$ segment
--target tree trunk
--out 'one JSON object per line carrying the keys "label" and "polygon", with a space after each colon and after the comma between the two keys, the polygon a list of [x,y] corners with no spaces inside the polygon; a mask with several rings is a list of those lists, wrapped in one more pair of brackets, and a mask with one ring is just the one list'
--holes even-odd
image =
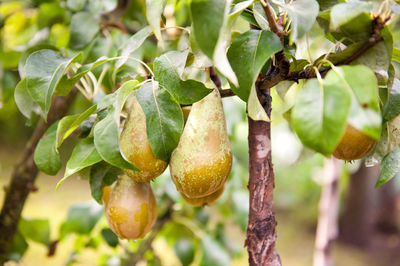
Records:
{"label": "tree trunk", "polygon": [[368,168],[361,164],[359,169],[351,175],[347,196],[345,210],[341,222],[341,239],[346,242],[353,245],[366,248],[370,245],[373,245],[373,241],[374,232],[390,234],[394,234],[398,233],[396,202],[397,193],[393,179],[375,190],[375,184],[379,174],[379,166],[370,167]]}
{"label": "tree trunk", "polygon": [[[277,223],[274,215],[273,204],[274,175],[271,154],[271,136],[270,132],[271,126],[270,122],[260,121],[255,121],[248,117],[249,129],[248,143],[249,147],[249,182],[248,186],[250,194],[250,199],[249,222],[247,232],[247,238],[245,244],[248,248],[249,260],[249,265],[277,266],[281,265],[280,258],[276,251],[275,245],[276,237],[276,227]],[[267,88],[259,98],[267,113],[270,117],[271,111],[271,103],[270,90]]]}
{"label": "tree trunk", "polygon": [[332,249],[334,241],[338,235],[338,223],[339,201],[339,195],[340,197],[338,182],[340,175],[340,161],[332,157],[332,158],[325,161],[322,191],[319,204],[319,213],[314,252],[314,266],[333,266]]}
{"label": "tree trunk", "polygon": [[75,98],[76,90],[73,90],[67,97],[56,97],[49,112],[47,124],[42,118],[38,123],[33,134],[28,143],[21,161],[15,167],[9,185],[6,189],[5,200],[0,215],[0,265],[3,265],[7,258],[7,255],[11,248],[14,236],[17,230],[18,223],[20,219],[23,208],[28,195],[35,188],[34,183],[38,173],[38,170],[33,159],[33,155],[37,144],[51,124],[63,117],[67,112]]}
{"label": "tree trunk", "polygon": [[374,187],[377,178],[379,174],[379,166],[368,168],[362,164],[358,170],[351,175],[347,195],[345,210],[341,222],[341,239],[348,243],[361,247],[365,247],[370,241],[369,237],[372,236],[373,226],[373,212],[377,192]]}

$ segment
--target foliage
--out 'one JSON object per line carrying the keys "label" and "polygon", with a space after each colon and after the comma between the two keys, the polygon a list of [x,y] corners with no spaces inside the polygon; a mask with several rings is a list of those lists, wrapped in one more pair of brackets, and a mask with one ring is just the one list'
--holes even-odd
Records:
{"label": "foliage", "polygon": [[[248,164],[247,148],[242,145],[247,133],[244,103],[248,104],[248,115],[253,119],[289,124],[289,134],[296,134],[305,147],[299,159],[304,159],[306,150],[330,156],[342,137],[347,123],[379,142],[367,161],[381,164],[381,174],[376,186],[383,184],[399,173],[400,117],[399,99],[400,91],[399,69],[400,57],[398,17],[400,6],[394,1],[379,2],[306,0],[286,1],[281,0],[269,1],[287,35],[281,39],[273,31],[264,12],[263,1],[133,0],[121,9],[117,0],[77,0],[51,1],[8,1],[0,3],[0,57],[1,103],[14,102],[33,128],[40,117],[46,121],[54,98],[67,95],[77,90],[86,108],[71,113],[50,126],[36,148],[34,157],[37,167],[46,174],[57,175],[63,166],[59,155],[69,138],[80,135],[65,165],[65,172],[58,186],[76,173],[88,178],[93,198],[100,204],[104,186],[111,185],[120,173],[120,168],[138,170],[120,153],[119,136],[130,97],[135,94],[145,114],[149,142],[156,157],[167,162],[178,144],[184,125],[183,113],[180,107],[198,102],[214,88],[210,67],[214,67],[222,82],[222,90],[231,89],[238,99],[224,99],[224,105],[234,156],[234,166],[223,196],[212,208],[194,208],[187,206],[177,193],[166,173],[153,183],[158,201],[161,216],[171,200],[178,206],[172,218],[155,237],[166,239],[184,266],[193,262],[205,265],[227,265],[242,252],[232,244],[223,226],[212,224],[207,216],[210,209],[226,217],[218,223],[232,219],[242,231],[246,231],[248,210],[247,173]],[[101,225],[103,208],[94,203],[72,206],[56,238],[61,241],[71,234],[77,235],[74,254],[87,247],[96,248],[101,241],[114,249],[114,253],[107,254],[103,261],[111,260],[117,254],[125,262],[147,239],[127,244],[119,242],[113,232]],[[255,83],[277,64],[272,57],[283,48],[292,73],[307,71],[311,76],[304,82],[285,81],[275,86],[274,102],[278,102],[272,118],[267,116],[257,97]],[[21,219],[9,258],[19,260],[28,247],[27,239],[51,247],[49,221]],[[384,38],[347,65],[342,65],[370,41],[377,15],[383,16],[393,14],[392,21],[381,30]],[[312,163],[308,162],[298,168],[309,176],[311,164],[320,166],[318,157]],[[157,263],[156,255],[150,249],[149,262]],[[119,245],[124,245],[126,251],[116,250]],[[100,226],[101,234],[92,233]]]}

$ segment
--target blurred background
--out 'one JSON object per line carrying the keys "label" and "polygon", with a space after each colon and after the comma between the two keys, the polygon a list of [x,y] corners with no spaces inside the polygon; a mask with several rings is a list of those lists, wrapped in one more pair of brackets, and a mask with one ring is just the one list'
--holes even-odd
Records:
{"label": "blurred background", "polygon": [[[158,201],[160,216],[169,207],[174,211],[159,231],[138,265],[212,265],[216,261],[222,265],[247,265],[247,254],[244,244],[248,215],[248,153],[247,140],[248,130],[245,106],[237,97],[223,99],[228,129],[234,156],[233,168],[222,197],[214,204],[201,208],[195,208],[188,205],[181,199],[170,178],[168,169],[152,185]],[[64,173],[60,172],[57,176],[50,176],[40,173],[34,191],[30,195],[23,211],[22,234],[35,222],[44,224],[38,227],[32,227],[38,237],[25,238],[17,236],[11,265],[122,265],[136,260],[135,253],[140,250],[146,240],[134,241],[116,240],[108,228],[101,206],[92,199],[88,181],[76,175],[65,181],[59,189],[54,189]],[[275,175],[275,190],[274,199],[278,226],[277,250],[280,254],[283,265],[295,266],[312,265],[319,202],[324,176],[324,165],[328,159],[305,148],[290,128],[286,118],[299,84],[283,84],[285,90],[272,90],[273,103],[272,126],[272,152]],[[14,88],[19,80],[18,63],[26,50],[39,44],[63,49],[69,42],[69,23],[76,4],[87,1],[0,1],[0,187],[4,188],[8,183],[15,165],[20,159],[36,122],[34,118],[28,122],[18,109],[13,98]],[[378,189],[374,188],[379,172],[379,166],[366,167],[363,161],[340,163],[340,181],[339,239],[334,243],[333,254],[336,265],[352,266],[377,265],[400,265],[400,178],[395,178]],[[321,29],[316,23],[309,36],[311,56],[315,58],[332,48],[333,44],[321,37]],[[111,41],[103,37],[97,44],[92,56],[105,55],[113,45],[117,46],[123,36],[114,29]],[[139,52],[143,58],[154,58],[158,47],[149,40]],[[88,5],[101,10],[113,10],[117,1],[88,1]],[[65,161],[77,140],[70,137],[60,151]],[[81,97],[76,100],[70,114],[85,110],[89,103]],[[308,58],[306,40],[305,40],[298,44],[296,54],[299,58]],[[143,20],[142,15],[132,11],[134,18],[125,18],[131,27],[139,27],[132,21]],[[184,21],[186,14],[182,11],[175,17]],[[3,201],[4,190],[0,189],[0,207]],[[246,22],[242,20],[236,27],[243,28]],[[131,1],[139,5],[145,1]],[[39,240],[43,234],[46,241]],[[395,36],[399,48],[397,32]]]}

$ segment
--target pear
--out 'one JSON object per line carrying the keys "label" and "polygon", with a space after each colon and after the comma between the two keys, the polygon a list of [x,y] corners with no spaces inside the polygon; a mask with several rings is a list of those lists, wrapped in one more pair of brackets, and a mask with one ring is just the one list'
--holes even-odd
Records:
{"label": "pear", "polygon": [[172,152],[170,160],[170,173],[177,189],[181,194],[188,198],[198,198],[205,197],[214,193],[223,187],[226,180],[230,173],[232,165],[232,152],[227,133],[226,124],[221,98],[218,91],[214,90],[200,101],[193,104],[177,148]]}
{"label": "pear", "polygon": [[198,198],[190,198],[186,197],[184,194],[181,194],[181,196],[184,200],[184,201],[190,205],[199,207],[204,206],[210,204],[214,202],[223,194],[225,186],[224,188],[224,186],[215,192],[207,196]]}
{"label": "pear", "polygon": [[345,132],[340,141],[333,154],[336,158],[349,161],[363,158],[371,152],[377,143],[375,139],[363,133],[349,124],[347,124],[346,127]]}
{"label": "pear", "polygon": [[149,182],[136,183],[129,177],[123,174],[112,187],[105,187],[103,190],[103,195],[102,199],[105,206],[105,212],[106,218],[111,229],[120,239],[134,239],[143,238],[151,229],[157,218],[157,210],[156,201]]}
{"label": "pear", "polygon": [[125,173],[129,176],[136,182],[147,182],[152,180],[162,174],[167,167],[167,163],[155,157],[149,143],[146,131],[146,117],[140,105],[135,97],[132,97],[132,100],[129,113],[120,137],[120,149],[124,157],[141,171],[139,171],[124,169]]}

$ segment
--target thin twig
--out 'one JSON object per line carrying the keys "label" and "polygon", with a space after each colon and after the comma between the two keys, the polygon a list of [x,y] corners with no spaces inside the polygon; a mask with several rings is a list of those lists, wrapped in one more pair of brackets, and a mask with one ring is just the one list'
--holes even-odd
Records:
{"label": "thin twig", "polygon": [[268,1],[266,1],[266,5],[264,6],[263,6],[271,31],[275,33],[280,39],[283,45],[284,38],[286,34],[283,30],[282,26],[278,24],[275,18],[274,12]]}

